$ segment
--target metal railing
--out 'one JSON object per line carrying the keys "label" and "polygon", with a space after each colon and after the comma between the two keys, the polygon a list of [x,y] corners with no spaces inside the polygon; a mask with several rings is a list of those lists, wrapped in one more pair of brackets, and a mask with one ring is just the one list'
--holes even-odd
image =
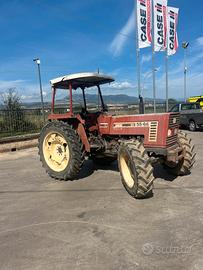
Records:
{"label": "metal railing", "polygon": [[[115,114],[120,114],[118,115],[125,114],[138,114],[139,112],[139,105],[137,104],[127,105],[126,103],[126,105],[122,107],[123,106],[118,107],[120,106],[114,108],[114,106],[110,107],[109,106],[109,111]],[[144,106],[144,108],[145,114],[149,114],[154,112],[154,106],[151,102],[149,103],[146,102]],[[166,104],[164,103],[157,103],[156,106],[156,113],[162,113],[166,112]],[[169,110],[173,107],[176,103],[170,103],[169,106]]]}
{"label": "metal railing", "polygon": [[[43,115],[41,109],[21,109],[17,110],[0,110],[0,138],[10,137],[35,133],[39,133],[44,124],[43,121]],[[109,106],[109,112],[113,114],[138,114],[139,107],[137,104],[133,105],[129,105],[121,105]],[[153,104],[149,103],[145,105],[145,113],[153,113]],[[165,104],[160,102],[157,106],[157,112],[165,112]],[[67,112],[67,108],[57,108],[54,113],[63,113]],[[46,119],[47,119],[49,112],[50,114],[50,109],[45,109]],[[89,111],[89,112],[97,110],[96,106],[93,106]],[[79,112],[79,108],[74,108],[74,111]]]}
{"label": "metal railing", "polygon": [[[0,110],[0,139],[5,137],[9,137],[39,132],[43,125],[43,117],[42,113],[40,109],[21,109],[17,110]],[[48,114],[49,113],[47,109],[46,114]]]}

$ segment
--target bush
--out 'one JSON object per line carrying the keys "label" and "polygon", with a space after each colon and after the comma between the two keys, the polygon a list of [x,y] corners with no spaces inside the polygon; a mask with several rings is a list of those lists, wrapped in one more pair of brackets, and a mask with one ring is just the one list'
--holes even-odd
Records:
{"label": "bush", "polygon": [[35,124],[26,120],[25,117],[25,110],[23,110],[21,103],[20,98],[15,90],[16,89],[9,89],[7,93],[3,94],[2,98],[3,100],[4,114],[3,112],[2,121],[0,127],[0,129],[4,132],[9,132],[11,133],[28,131],[35,130],[36,128]]}

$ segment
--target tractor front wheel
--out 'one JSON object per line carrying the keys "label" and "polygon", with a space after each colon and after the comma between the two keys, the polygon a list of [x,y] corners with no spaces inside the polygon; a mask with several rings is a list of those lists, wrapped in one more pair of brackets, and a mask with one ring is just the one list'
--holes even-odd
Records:
{"label": "tractor front wheel", "polygon": [[153,183],[154,179],[153,172],[153,168],[151,164],[147,153],[142,143],[136,140],[131,141],[125,141],[121,143],[118,154],[118,163],[122,181],[123,184],[128,193],[133,197],[139,199],[150,197],[153,195],[152,188],[153,190]]}
{"label": "tractor front wheel", "polygon": [[40,159],[44,168],[50,176],[56,179],[65,180],[72,180],[76,178],[80,170],[84,160],[83,146],[76,132],[67,124],[63,122],[50,122],[44,126],[41,132],[39,140],[39,151]]}
{"label": "tractor front wheel", "polygon": [[166,162],[164,163],[164,167],[168,173],[177,176],[181,176],[189,174],[192,167],[195,162],[195,156],[196,154],[194,150],[194,145],[191,138],[189,138],[187,134],[181,131],[179,131],[178,137],[179,145],[183,147],[185,154],[184,158],[181,160],[180,160],[178,164],[174,166],[172,166]]}

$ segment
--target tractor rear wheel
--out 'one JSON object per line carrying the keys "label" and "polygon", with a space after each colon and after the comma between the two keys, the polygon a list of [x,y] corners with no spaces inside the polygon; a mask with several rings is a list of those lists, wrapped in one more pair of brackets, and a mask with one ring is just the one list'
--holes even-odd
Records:
{"label": "tractor rear wheel", "polygon": [[76,132],[67,124],[63,122],[50,122],[44,126],[41,132],[39,140],[39,153],[42,164],[45,168],[47,173],[52,177],[56,179],[65,180],[72,180],[76,178],[80,170],[84,160],[84,155],[83,146]]}
{"label": "tractor rear wheel", "polygon": [[179,131],[178,137],[179,145],[182,146],[185,152],[185,155],[183,159],[179,161],[179,163],[175,166],[171,166],[166,162],[164,163],[164,167],[168,173],[177,176],[181,176],[189,174],[192,167],[195,162],[195,158],[196,154],[194,150],[194,145],[191,138],[189,138],[187,134],[181,131]]}
{"label": "tractor rear wheel", "polygon": [[125,188],[130,195],[135,198],[140,199],[150,197],[153,195],[152,188],[153,190],[153,183],[154,179],[153,172],[153,168],[150,162],[149,157],[142,143],[136,140],[131,141],[125,141],[121,143],[118,154],[118,164],[121,176],[122,182]]}

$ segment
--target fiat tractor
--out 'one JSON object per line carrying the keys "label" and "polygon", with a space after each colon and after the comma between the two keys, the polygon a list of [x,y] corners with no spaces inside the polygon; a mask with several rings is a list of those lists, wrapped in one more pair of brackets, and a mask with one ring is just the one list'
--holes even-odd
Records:
{"label": "fiat tractor", "polygon": [[[153,193],[153,184],[154,180],[153,169],[154,162],[160,162],[167,172],[176,176],[189,174],[192,167],[195,161],[194,145],[188,135],[179,130],[179,113],[136,114],[132,115],[115,115],[108,112],[108,108],[104,101],[101,90],[102,85],[111,83],[115,80],[110,76],[94,73],[79,73],[61,77],[51,80],[52,94],[52,112],[48,117],[48,121],[42,129],[39,139],[39,153],[42,164],[48,174],[55,179],[64,180],[72,180],[77,179],[85,159],[90,159],[95,163],[104,166],[117,160],[123,186],[131,196],[138,199],[151,197]],[[56,113],[55,96],[59,88],[69,92],[69,98],[67,99],[68,107],[67,111],[60,113]],[[97,111],[89,110],[86,100],[86,94],[92,87],[96,87],[99,99],[99,106]],[[83,104],[80,111],[74,112],[73,94],[76,89],[81,90],[81,95],[83,100]]]}

